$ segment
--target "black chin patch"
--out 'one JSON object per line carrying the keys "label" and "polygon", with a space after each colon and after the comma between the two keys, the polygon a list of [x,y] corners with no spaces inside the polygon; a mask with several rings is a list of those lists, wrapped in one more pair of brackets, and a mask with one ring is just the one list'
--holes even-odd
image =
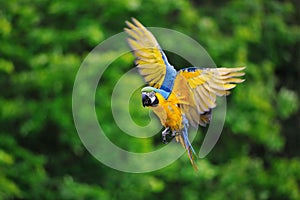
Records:
{"label": "black chin patch", "polygon": [[158,105],[159,101],[157,97],[156,97],[153,103],[151,104],[154,106]]}

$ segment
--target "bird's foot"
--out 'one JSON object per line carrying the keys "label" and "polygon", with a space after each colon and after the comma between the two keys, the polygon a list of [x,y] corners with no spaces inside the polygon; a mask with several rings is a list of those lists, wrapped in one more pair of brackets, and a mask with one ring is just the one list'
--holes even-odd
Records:
{"label": "bird's foot", "polygon": [[167,129],[166,127],[162,133],[161,132],[162,136],[162,142],[166,144],[167,142],[168,144],[167,138],[166,140],[166,135],[170,134],[169,133],[169,127],[167,127]]}
{"label": "bird's foot", "polygon": [[172,131],[172,135],[171,133],[172,138],[173,138],[178,135],[179,135],[177,131],[173,130],[175,131]]}

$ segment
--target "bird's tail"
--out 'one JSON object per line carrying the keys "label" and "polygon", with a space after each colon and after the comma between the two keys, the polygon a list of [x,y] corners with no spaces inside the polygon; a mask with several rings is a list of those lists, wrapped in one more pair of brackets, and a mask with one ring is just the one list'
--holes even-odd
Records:
{"label": "bird's tail", "polygon": [[[197,155],[196,154],[189,140],[188,135],[188,123],[184,122],[184,127],[181,134],[175,136],[176,141],[181,143],[182,146],[186,149],[187,153],[188,156],[193,167],[195,171],[198,171],[198,168],[195,162],[194,156],[193,154]],[[184,121],[187,120],[184,115]]]}

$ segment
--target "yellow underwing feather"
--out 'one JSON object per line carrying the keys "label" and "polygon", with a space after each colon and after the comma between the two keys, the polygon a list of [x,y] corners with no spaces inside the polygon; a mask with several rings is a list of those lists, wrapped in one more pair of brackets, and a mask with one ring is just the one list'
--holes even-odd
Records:
{"label": "yellow underwing feather", "polygon": [[138,68],[139,72],[143,74],[144,76],[149,75],[149,76],[151,75],[155,76],[154,75],[156,76],[163,75],[165,74],[161,73],[158,71],[152,72],[154,71],[150,68]]}
{"label": "yellow underwing feather", "polygon": [[223,80],[226,82],[239,83],[245,82],[244,81],[244,79],[236,78],[228,78]]}
{"label": "yellow underwing feather", "polygon": [[133,38],[136,38],[140,36],[137,34],[137,33],[130,29],[126,28],[124,28],[125,32],[130,36]]}
{"label": "yellow underwing feather", "polygon": [[145,60],[150,61],[148,60],[152,61],[156,60],[156,56],[155,53],[154,53],[150,51],[144,51],[138,50],[134,52],[134,54],[136,57],[140,57],[144,59]]}
{"label": "yellow underwing feather", "polygon": [[127,39],[129,45],[133,51],[134,56],[135,55],[136,59],[135,63],[136,63],[140,73],[143,77],[146,83],[153,87],[160,88],[164,80],[166,73],[166,65],[159,45],[152,33],[145,28],[140,22],[133,18],[131,22],[126,21],[128,28],[124,28],[125,32],[131,37]]}
{"label": "yellow underwing feather", "polygon": [[227,73],[224,77],[223,75],[224,78],[231,77],[238,77],[243,76],[246,74],[243,72],[234,72],[230,73]]}
{"label": "yellow underwing feather", "polygon": [[216,98],[215,94],[213,95],[212,95],[202,87],[197,87],[197,92],[201,97],[203,99],[207,102],[207,104],[210,108],[214,108],[216,106],[215,102],[215,98]]}
{"label": "yellow underwing feather", "polygon": [[178,100],[178,103],[181,104],[194,105],[195,103],[195,101],[190,89],[185,78],[180,74],[178,74],[175,79],[173,88],[173,92],[176,96]]}
{"label": "yellow underwing feather", "polygon": [[[187,85],[189,88],[189,95],[193,97],[193,101],[190,101],[186,106],[182,106],[182,110],[185,115],[189,121],[193,126],[204,125],[209,122],[209,118],[207,113],[216,106],[216,96],[225,96],[230,94],[230,90],[234,88],[236,84],[244,81],[244,79],[238,78],[246,73],[240,72],[246,68],[244,67],[239,68],[208,68],[202,69],[198,68],[191,70],[181,70],[177,76],[180,75],[186,80]],[[180,90],[181,84],[176,85],[174,84],[173,90]]]}

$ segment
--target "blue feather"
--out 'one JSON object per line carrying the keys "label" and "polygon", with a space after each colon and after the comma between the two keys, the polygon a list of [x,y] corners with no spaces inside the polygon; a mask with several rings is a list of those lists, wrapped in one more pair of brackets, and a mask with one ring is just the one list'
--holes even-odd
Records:
{"label": "blue feather", "polygon": [[[185,144],[186,147],[191,149],[194,154],[196,154],[188,138],[188,121],[185,115],[183,113],[183,119],[184,127],[182,131],[182,133]],[[188,150],[189,155],[190,159],[192,156],[192,154],[191,156]]]}
{"label": "blue feather", "polygon": [[173,88],[174,83],[177,73],[173,66],[169,63],[166,56],[162,50],[161,51],[162,57],[166,67],[166,72],[163,83],[162,84],[160,88],[161,89],[167,92],[171,92]]}
{"label": "blue feather", "polygon": [[200,68],[194,67],[188,67],[190,68],[186,68],[180,69],[180,71],[187,72],[194,72],[198,69]]}
{"label": "blue feather", "polygon": [[168,92],[162,89],[156,89],[155,87],[154,91],[161,94],[164,98],[165,99],[167,99],[169,96],[171,92]]}

